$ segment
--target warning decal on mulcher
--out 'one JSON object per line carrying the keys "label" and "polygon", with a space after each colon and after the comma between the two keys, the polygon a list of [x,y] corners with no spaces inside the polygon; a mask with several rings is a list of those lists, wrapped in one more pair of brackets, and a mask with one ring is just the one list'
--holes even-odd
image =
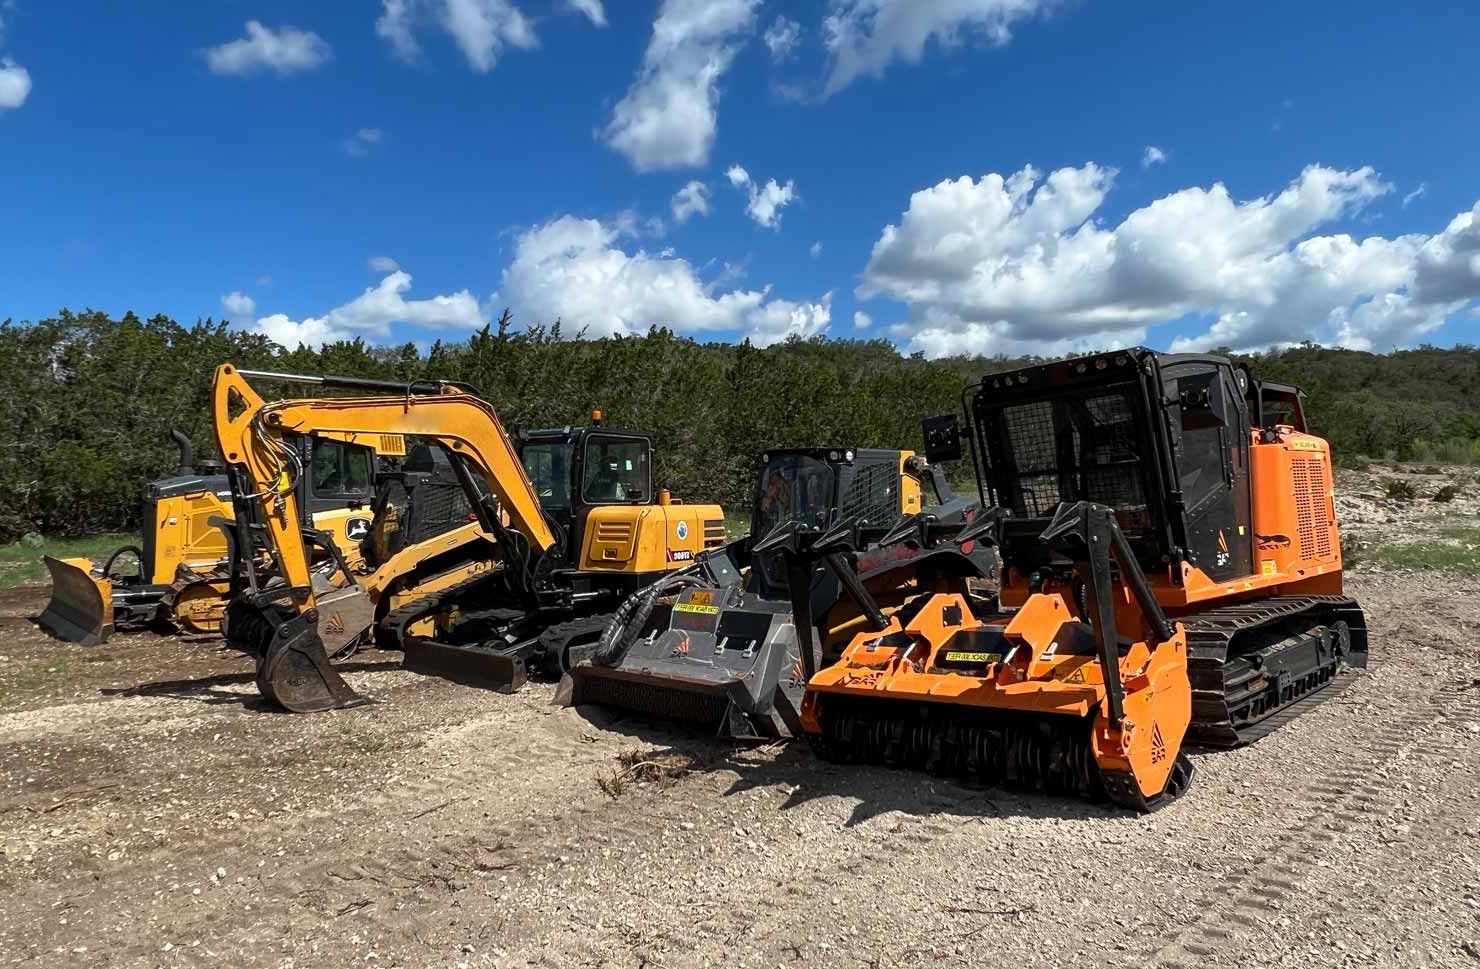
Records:
{"label": "warning decal on mulcher", "polygon": [[1060,667],[1054,671],[1054,675],[1063,682],[1074,683],[1085,683],[1086,679],[1082,668],[1083,664],[1076,665],[1071,668]]}
{"label": "warning decal on mulcher", "polygon": [[1001,660],[1001,653],[953,651],[949,651],[944,654],[944,661],[949,662],[982,663],[995,663]]}
{"label": "warning decal on mulcher", "polygon": [[691,613],[707,615],[717,615],[720,611],[719,607],[715,606],[689,602],[674,604],[673,611],[678,612]]}

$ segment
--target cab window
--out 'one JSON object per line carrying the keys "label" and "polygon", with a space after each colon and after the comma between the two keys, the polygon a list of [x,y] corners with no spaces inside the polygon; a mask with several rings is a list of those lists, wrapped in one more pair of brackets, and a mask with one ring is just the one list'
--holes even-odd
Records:
{"label": "cab window", "polygon": [[570,483],[571,477],[570,462],[572,447],[568,442],[531,442],[524,445],[521,456],[525,470],[542,504],[551,508],[570,508]]}
{"label": "cab window", "polygon": [[584,459],[582,496],[584,501],[590,503],[645,500],[649,493],[649,446],[646,440],[593,437],[587,441]]}
{"label": "cab window", "polygon": [[834,475],[833,468],[823,461],[801,454],[781,454],[773,457],[761,473],[761,495],[752,540],[758,540],[776,527],[793,520],[809,524],[826,524],[832,507]]}
{"label": "cab window", "polygon": [[314,497],[349,498],[368,498],[372,490],[374,454],[371,448],[332,440],[315,440],[311,464],[311,478]]}

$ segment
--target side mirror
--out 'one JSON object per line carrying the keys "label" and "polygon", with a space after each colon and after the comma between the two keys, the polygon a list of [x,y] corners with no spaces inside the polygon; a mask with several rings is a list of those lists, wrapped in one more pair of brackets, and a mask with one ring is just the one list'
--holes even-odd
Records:
{"label": "side mirror", "polygon": [[961,429],[955,413],[924,418],[922,424],[926,462],[933,464],[960,460],[962,455]]}

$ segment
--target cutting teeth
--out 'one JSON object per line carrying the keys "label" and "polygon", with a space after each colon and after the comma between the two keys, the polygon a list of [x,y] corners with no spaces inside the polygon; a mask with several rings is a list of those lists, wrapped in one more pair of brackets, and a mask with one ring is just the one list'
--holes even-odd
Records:
{"label": "cutting teeth", "polygon": [[925,703],[879,700],[854,702],[831,695],[821,702],[822,733],[818,745],[822,757],[843,762],[864,762],[923,769],[938,774],[976,780],[982,783],[1059,795],[1075,795],[1098,801],[1106,796],[1091,744],[1092,717],[1036,717],[996,711],[969,710]]}

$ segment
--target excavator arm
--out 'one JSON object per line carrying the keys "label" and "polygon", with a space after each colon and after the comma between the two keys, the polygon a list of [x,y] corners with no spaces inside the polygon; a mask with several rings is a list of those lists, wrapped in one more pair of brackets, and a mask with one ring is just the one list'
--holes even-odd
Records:
{"label": "excavator arm", "polygon": [[[246,574],[234,576],[233,602],[228,611],[228,638],[257,655],[259,688],[265,697],[294,712],[311,712],[364,702],[330,667],[318,629],[320,596],[314,589],[312,545],[325,543],[301,508],[299,482],[306,473],[297,450],[284,440],[291,435],[390,434],[417,436],[438,442],[451,457],[485,532],[500,536],[520,535],[535,558],[557,543],[515,449],[492,405],[456,385],[436,383],[413,384],[245,371],[225,363],[216,369],[212,387],[213,420],[220,452],[229,467],[237,508],[234,557]],[[371,395],[265,401],[250,385],[249,378],[375,392]],[[250,561],[257,544],[265,544],[275,564],[272,582],[259,582]],[[481,478],[496,507],[474,483]]]}

